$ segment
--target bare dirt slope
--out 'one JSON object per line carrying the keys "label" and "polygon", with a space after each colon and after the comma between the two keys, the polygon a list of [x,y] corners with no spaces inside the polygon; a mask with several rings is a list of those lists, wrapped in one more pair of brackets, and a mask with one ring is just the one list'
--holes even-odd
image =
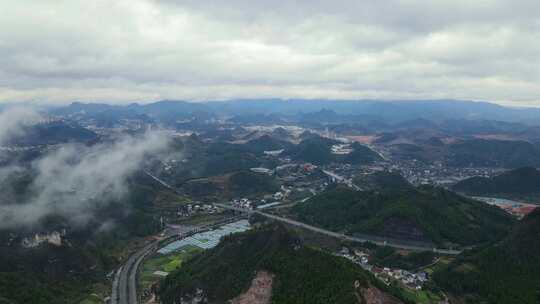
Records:
{"label": "bare dirt slope", "polygon": [[270,302],[272,291],[273,275],[268,272],[264,271],[259,271],[256,275],[251,284],[250,288],[244,293],[230,301],[231,304],[269,304]]}

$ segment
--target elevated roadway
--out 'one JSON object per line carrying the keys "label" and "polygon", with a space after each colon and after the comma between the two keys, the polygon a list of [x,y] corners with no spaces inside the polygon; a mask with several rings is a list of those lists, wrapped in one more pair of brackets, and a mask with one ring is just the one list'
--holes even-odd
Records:
{"label": "elevated roadway", "polygon": [[215,205],[222,208],[244,213],[249,214],[256,214],[287,224],[305,229],[317,233],[340,239],[347,241],[361,243],[370,242],[382,246],[387,246],[395,248],[417,251],[431,251],[442,254],[451,255],[456,255],[461,254],[462,250],[443,249],[431,247],[402,244],[378,240],[374,238],[372,239],[365,237],[355,237],[331,231],[287,218],[270,214],[256,210],[252,210],[234,207],[229,205],[215,203]]}

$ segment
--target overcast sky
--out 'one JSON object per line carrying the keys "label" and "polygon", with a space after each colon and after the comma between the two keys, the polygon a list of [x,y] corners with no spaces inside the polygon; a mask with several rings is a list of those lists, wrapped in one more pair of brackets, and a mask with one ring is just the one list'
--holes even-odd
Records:
{"label": "overcast sky", "polygon": [[137,0],[93,1],[2,0],[0,7],[0,101],[23,101],[65,103],[76,100],[124,103],[165,99],[197,100],[272,97],[293,98],[370,99],[411,99],[444,98],[486,100],[515,105],[540,105],[540,0],[418,0],[236,1],[155,1]]}

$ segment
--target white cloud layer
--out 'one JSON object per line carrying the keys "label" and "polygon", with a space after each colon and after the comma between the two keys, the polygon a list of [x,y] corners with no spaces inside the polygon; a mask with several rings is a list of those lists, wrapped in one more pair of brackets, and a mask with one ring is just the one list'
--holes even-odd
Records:
{"label": "white cloud layer", "polygon": [[286,1],[239,0],[223,1],[174,1],[138,0],[54,1],[50,0],[16,1],[0,1],[0,101],[69,102],[74,100],[127,102],[166,99],[196,100],[259,97],[360,99],[365,98],[445,98],[490,100],[510,104],[540,105],[540,0],[458,0],[318,1],[314,0]]}

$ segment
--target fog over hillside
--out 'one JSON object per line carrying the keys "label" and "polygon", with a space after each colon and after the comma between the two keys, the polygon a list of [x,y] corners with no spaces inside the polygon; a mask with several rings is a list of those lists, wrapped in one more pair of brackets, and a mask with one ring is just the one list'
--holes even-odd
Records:
{"label": "fog over hillside", "polygon": [[[160,151],[168,145],[168,139],[161,132],[153,131],[138,137],[125,135],[110,142],[96,144],[91,146],[80,144],[67,144],[48,152],[33,162],[28,169],[16,165],[3,168],[0,172],[0,183],[9,178],[10,174],[30,169],[34,177],[28,189],[29,197],[27,202],[6,201],[6,196],[0,200],[0,228],[7,228],[21,226],[30,226],[47,216],[54,215],[65,217],[73,224],[84,224],[93,217],[93,211],[99,208],[101,204],[107,204],[112,200],[119,200],[126,194],[127,188],[126,182],[128,177],[137,170],[146,155]],[[30,109],[15,109],[0,114],[1,134],[0,140],[6,140],[15,134],[20,135],[22,125],[29,119],[36,119],[40,116]]]}
{"label": "fog over hillside", "polygon": [[15,136],[21,135],[22,129],[23,126],[39,119],[41,117],[33,108],[13,107],[0,112],[0,145]]}

